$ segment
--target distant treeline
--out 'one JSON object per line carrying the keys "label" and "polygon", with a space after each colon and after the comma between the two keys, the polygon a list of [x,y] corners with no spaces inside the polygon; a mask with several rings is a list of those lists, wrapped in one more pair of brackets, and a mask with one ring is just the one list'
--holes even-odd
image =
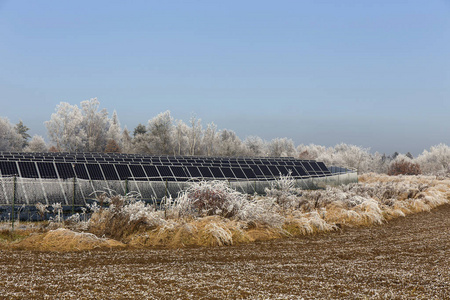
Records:
{"label": "distant treeline", "polygon": [[289,156],[305,159],[316,159],[331,165],[337,165],[355,168],[361,173],[368,172],[395,174],[431,174],[442,175],[450,173],[450,148],[444,144],[435,145],[415,158],[409,153],[403,154],[395,153],[391,155],[376,153],[370,153],[369,149],[343,143],[331,148],[312,144],[295,146],[294,142],[287,138],[277,138],[267,141],[257,136],[250,136],[242,140],[230,129],[220,129],[212,122],[204,126],[199,118],[192,116],[187,124],[182,120],[175,120],[168,111],[161,113],[149,120],[144,124],[139,124],[131,133],[126,127],[122,129],[116,110],[110,118],[107,109],[100,109],[100,103],[97,98],[80,102],[80,106],[62,102],[58,105],[49,120],[45,122],[50,144],[46,143],[43,137],[38,135],[31,137],[28,133],[29,128],[21,121],[13,126],[7,118],[0,117],[0,151],[49,152],[112,152],[172,155],[239,156],[267,156],[274,157]]}

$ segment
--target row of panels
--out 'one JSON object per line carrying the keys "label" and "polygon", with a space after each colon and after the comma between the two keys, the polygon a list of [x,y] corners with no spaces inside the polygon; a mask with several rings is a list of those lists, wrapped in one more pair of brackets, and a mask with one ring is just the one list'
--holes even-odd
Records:
{"label": "row of panels", "polygon": [[159,165],[212,165],[219,166],[223,165],[238,166],[251,164],[255,164],[289,166],[299,166],[306,162],[314,162],[312,161],[299,161],[301,160],[293,161],[263,161],[255,159],[243,161],[209,160],[196,159],[188,160],[170,160],[170,161],[142,158],[101,158],[97,159],[87,158],[55,158],[51,159],[47,158],[0,158],[0,161],[21,161],[25,162],[30,161],[56,162],[79,163],[145,163]]}
{"label": "row of panels", "polygon": [[308,160],[300,160],[289,157],[278,158],[256,157],[216,157],[194,156],[150,156],[138,154],[95,153],[22,153],[0,152],[0,160],[16,161],[55,161],[78,162],[145,162],[182,163],[215,162],[238,163],[267,164],[293,165],[297,162],[306,161]]}
{"label": "row of panels", "polygon": [[[140,154],[118,153],[103,153],[81,152],[16,152],[0,151],[0,157],[13,157],[22,158],[26,157],[30,158],[35,157],[85,157],[87,158],[92,157],[96,158],[101,157],[128,158],[157,158],[169,160],[175,159],[209,159],[218,160],[223,159],[230,160],[242,160],[251,159],[255,157],[233,157],[211,156],[192,156],[188,155],[184,156],[180,155],[179,156],[167,155],[150,155]],[[270,160],[296,160],[292,157],[261,157],[259,158]]]}
{"label": "row of panels", "polygon": [[137,157],[123,156],[118,157],[100,156],[41,156],[33,155],[35,156],[25,155],[0,155],[0,160],[11,160],[9,161],[21,160],[25,161],[27,160],[40,161],[44,160],[49,161],[59,161],[57,160],[74,161],[127,161],[131,162],[136,161],[145,161],[150,162],[154,161],[167,162],[221,162],[240,163],[251,162],[262,163],[285,162],[289,162],[294,163],[298,161],[309,161],[307,160],[301,160],[281,158],[277,159],[261,158],[237,158],[215,157],[174,157],[144,156]]}
{"label": "row of panels", "polygon": [[211,179],[273,179],[281,174],[286,176],[289,172],[295,177],[299,178],[312,177],[321,177],[331,175],[323,163],[313,162],[304,164],[300,166],[248,165],[245,167],[237,166],[170,166],[143,164],[113,164],[91,163],[71,163],[49,162],[20,162],[0,161],[0,175],[7,176],[17,175],[22,177],[31,178],[56,178],[65,179],[77,177],[78,178],[92,180],[123,180],[127,179],[148,180],[156,180],[183,181],[190,180],[194,178]]}

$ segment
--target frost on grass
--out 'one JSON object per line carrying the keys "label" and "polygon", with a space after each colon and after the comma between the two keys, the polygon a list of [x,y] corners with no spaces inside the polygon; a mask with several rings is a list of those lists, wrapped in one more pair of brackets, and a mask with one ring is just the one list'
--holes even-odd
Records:
{"label": "frost on grass", "polygon": [[97,209],[89,222],[89,231],[96,234],[118,239],[133,246],[199,246],[230,245],[243,242],[271,239],[285,236],[304,235],[335,230],[347,226],[367,226],[381,224],[392,218],[422,211],[427,211],[439,205],[449,202],[449,193],[450,181],[438,180],[434,177],[420,176],[392,176],[369,174],[361,177],[360,183],[320,190],[307,191],[296,188],[292,176],[282,176],[267,189],[264,196],[242,194],[232,189],[224,181],[194,182],[175,199],[164,199],[162,204],[163,210],[157,210],[151,205],[125,197],[115,196],[107,199],[110,204],[109,208]]}
{"label": "frost on grass", "polygon": [[[298,190],[291,176],[282,176],[267,189],[265,195],[246,195],[231,189],[224,181],[194,182],[175,199],[167,198],[162,200],[161,209],[138,200],[136,195],[123,196],[105,192],[99,198],[100,205],[94,204],[90,208],[93,213],[88,221],[81,215],[75,215],[63,222],[60,217],[54,216],[58,226],[91,233],[98,237],[111,238],[134,247],[147,247],[222,246],[290,236],[305,235],[336,230],[345,227],[378,225],[394,218],[417,212],[428,211],[442,204],[449,203],[450,195],[450,179],[438,179],[432,176],[392,176],[372,174],[361,175],[359,183],[336,187],[329,187],[323,190]],[[57,206],[54,210],[57,216],[58,211]]]}

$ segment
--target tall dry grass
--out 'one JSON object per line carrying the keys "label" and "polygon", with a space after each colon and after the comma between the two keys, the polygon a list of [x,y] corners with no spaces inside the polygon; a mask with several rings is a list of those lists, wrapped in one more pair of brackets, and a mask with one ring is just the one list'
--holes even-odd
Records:
{"label": "tall dry grass", "polygon": [[283,177],[266,190],[267,196],[248,196],[231,189],[223,181],[195,183],[176,199],[167,202],[164,212],[138,201],[124,202],[111,208],[98,210],[89,221],[89,232],[117,239],[137,247],[166,246],[165,247],[230,245],[258,240],[264,240],[288,236],[305,235],[336,230],[345,227],[378,225],[396,217],[402,217],[408,214],[430,210],[442,204],[449,203],[450,195],[450,180],[426,176],[391,176],[375,174],[361,175],[359,183],[313,191],[298,190],[289,182],[293,179],[288,176]]}
{"label": "tall dry grass", "polygon": [[113,239],[132,247],[168,247],[221,246],[293,236],[306,235],[337,230],[346,227],[379,225],[393,218],[405,216],[417,212],[428,211],[440,205],[450,203],[450,179],[427,176],[393,176],[374,174],[366,174],[359,177],[359,183],[336,187],[329,187],[323,190],[300,190],[295,188],[289,176],[282,177],[269,188],[264,196],[242,194],[232,189],[224,182],[195,182],[175,199],[164,199],[163,210],[137,200],[133,194],[125,196],[106,194],[101,195],[100,202],[109,204],[104,207],[94,204],[90,208],[93,212],[92,217],[87,221],[75,217],[69,221],[57,223],[58,227],[62,226],[77,231],[93,234],[88,236],[58,232],[39,237],[30,237],[29,242],[26,238],[22,243],[27,245],[31,243],[53,249],[56,242],[52,242],[52,238],[59,239],[76,248],[76,239],[84,239],[86,245],[104,245],[104,241],[91,238],[96,237]]}

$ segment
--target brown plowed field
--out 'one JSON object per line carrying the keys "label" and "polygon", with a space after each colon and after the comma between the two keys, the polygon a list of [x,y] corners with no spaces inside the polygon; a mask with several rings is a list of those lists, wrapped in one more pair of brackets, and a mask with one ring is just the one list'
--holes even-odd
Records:
{"label": "brown plowed field", "polygon": [[285,239],[229,247],[170,250],[120,250],[62,253],[15,251],[0,251],[0,299],[7,299],[177,299],[427,299],[450,299],[450,205],[444,205],[428,213],[421,213],[393,220],[386,224],[369,228],[357,228],[308,237]]}

